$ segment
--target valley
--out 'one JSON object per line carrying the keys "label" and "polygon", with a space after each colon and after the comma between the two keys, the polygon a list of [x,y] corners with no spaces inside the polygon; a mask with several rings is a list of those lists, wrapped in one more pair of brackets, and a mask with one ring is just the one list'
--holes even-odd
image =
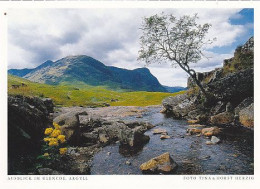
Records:
{"label": "valley", "polygon": [[91,86],[84,83],[77,82],[77,85],[68,84],[66,85],[51,85],[39,83],[32,82],[26,79],[10,75],[8,77],[8,94],[11,95],[35,96],[43,98],[51,98],[54,102],[57,107],[62,106],[96,106],[94,107],[103,106],[140,106],[157,105],[161,104],[163,99],[170,96],[180,94],[182,94],[186,91],[182,91],[175,93],[154,92],[140,91],[126,92],[122,90],[118,91],[114,91],[110,90],[105,86]]}
{"label": "valley", "polygon": [[[51,175],[98,175],[115,174],[119,175],[138,174],[175,174],[179,175],[194,174],[241,174],[254,175],[254,103],[253,40],[253,36],[242,46],[237,48],[233,58],[223,60],[223,67],[217,68],[209,72],[197,73],[198,79],[206,89],[209,95],[205,98],[190,77],[187,82],[188,86],[186,91],[181,87],[172,88],[161,85],[147,68],[128,70],[107,66],[87,56],[67,57],[56,62],[48,61],[34,69],[28,70],[9,70],[8,81],[8,174]],[[167,89],[172,91],[179,90],[174,93],[168,93]],[[129,87],[124,86],[129,82]]]}

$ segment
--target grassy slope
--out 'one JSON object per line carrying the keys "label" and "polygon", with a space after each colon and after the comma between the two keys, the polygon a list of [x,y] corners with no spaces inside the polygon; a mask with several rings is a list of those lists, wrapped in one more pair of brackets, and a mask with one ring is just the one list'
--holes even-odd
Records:
{"label": "grassy slope", "polygon": [[[106,89],[102,87],[94,87],[86,85],[81,85],[77,88],[73,86],[69,85],[61,85],[55,86],[31,82],[27,80],[14,76],[8,75],[8,94],[19,94],[27,96],[35,96],[53,98],[55,105],[68,106],[77,106],[102,105],[102,103],[108,103],[112,106],[141,106],[156,105],[160,104],[163,99],[169,96],[173,96],[186,92],[182,91],[177,93],[147,92],[140,91],[136,92],[121,92],[111,91]],[[11,85],[21,85],[22,82],[28,86],[21,86],[15,89]],[[116,99],[119,101],[111,102],[112,99]]]}

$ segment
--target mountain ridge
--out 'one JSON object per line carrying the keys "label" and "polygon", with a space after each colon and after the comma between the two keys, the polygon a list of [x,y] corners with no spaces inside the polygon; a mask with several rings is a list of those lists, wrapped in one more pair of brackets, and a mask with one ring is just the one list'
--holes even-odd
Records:
{"label": "mountain ridge", "polygon": [[107,66],[101,62],[91,57],[84,55],[78,55],[76,56],[68,56],[58,60],[54,62],[49,60],[45,62],[37,67],[33,69],[12,69],[8,70],[8,73],[14,75],[27,79],[34,82],[43,83],[54,85],[57,85],[61,83],[70,83],[75,84],[80,81],[89,85],[98,86],[106,86],[111,89],[122,89],[132,91],[140,91],[163,92],[168,91],[161,85],[156,77],[152,75],[148,68],[138,68],[133,70],[129,70],[112,66]]}

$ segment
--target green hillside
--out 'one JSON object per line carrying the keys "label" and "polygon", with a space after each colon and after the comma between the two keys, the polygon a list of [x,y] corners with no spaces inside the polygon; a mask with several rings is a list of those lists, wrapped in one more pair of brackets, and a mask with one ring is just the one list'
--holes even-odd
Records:
{"label": "green hillside", "polygon": [[75,87],[71,85],[67,85],[63,84],[54,86],[45,84],[35,83],[19,77],[8,75],[8,94],[13,95],[18,94],[28,96],[35,96],[47,98],[52,98],[56,106],[103,106],[105,102],[113,106],[138,106],[159,105],[163,99],[169,96],[172,96],[186,92],[182,91],[177,93],[149,92],[145,92],[141,91],[135,92],[122,92],[112,91],[108,90],[103,87],[95,87],[83,84],[79,87]]}

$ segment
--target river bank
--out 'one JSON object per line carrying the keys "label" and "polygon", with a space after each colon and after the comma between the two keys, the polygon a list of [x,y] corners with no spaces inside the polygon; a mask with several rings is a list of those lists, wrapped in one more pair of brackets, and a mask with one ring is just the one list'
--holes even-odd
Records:
{"label": "river bank", "polygon": [[[92,117],[97,116],[106,120],[121,121],[127,122],[131,121],[148,122],[156,127],[147,130],[144,134],[150,137],[149,142],[135,148],[130,148],[122,146],[118,141],[113,142],[100,148],[90,159],[90,174],[96,175],[111,174],[141,174],[140,165],[150,159],[166,152],[169,152],[171,156],[178,165],[178,168],[174,174],[182,175],[187,174],[254,174],[254,164],[253,131],[241,127],[227,126],[222,128],[222,132],[218,136],[221,142],[215,145],[206,145],[207,141],[210,141],[210,137],[195,135],[189,135],[186,130],[191,127],[187,121],[183,120],[177,120],[160,113],[162,106],[150,106],[148,107],[110,107],[90,109],[86,109],[78,107],[70,108],[62,108],[59,114],[68,112],[72,110],[91,112]],[[160,139],[160,135],[154,135],[153,130],[157,128],[166,130],[170,138],[164,140]]]}

